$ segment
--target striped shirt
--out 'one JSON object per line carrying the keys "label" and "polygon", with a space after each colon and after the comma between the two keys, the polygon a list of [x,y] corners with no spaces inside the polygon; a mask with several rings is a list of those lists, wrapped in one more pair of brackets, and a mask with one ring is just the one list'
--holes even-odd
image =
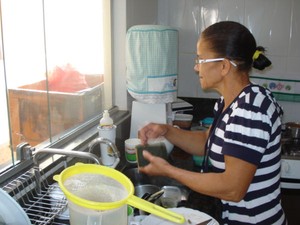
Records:
{"label": "striped shirt", "polygon": [[280,180],[280,163],[281,147],[280,143],[281,133],[281,118],[283,111],[274,98],[269,90],[257,85],[251,84],[244,89],[228,108],[223,111],[224,103],[223,96],[216,103],[214,109],[216,123],[215,128],[212,128],[212,132],[208,141],[209,157],[210,162],[214,171],[221,172],[225,170],[224,155],[232,156],[248,162],[257,166],[257,170],[244,198],[239,203],[222,200],[223,210],[223,224],[235,225],[233,224],[279,225],[286,224],[285,216],[281,205]]}

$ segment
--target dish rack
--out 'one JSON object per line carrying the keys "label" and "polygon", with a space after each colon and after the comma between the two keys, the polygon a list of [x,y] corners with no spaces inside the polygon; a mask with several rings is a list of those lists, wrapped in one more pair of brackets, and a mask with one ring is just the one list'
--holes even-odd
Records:
{"label": "dish rack", "polygon": [[23,209],[28,216],[30,220],[32,225],[44,225],[48,224],[55,225],[69,225],[69,218],[66,212],[67,208],[67,200],[64,195],[58,187],[57,183],[49,184],[47,180],[48,175],[44,174],[40,171],[38,166],[27,171],[1,188],[5,191],[16,200]]}

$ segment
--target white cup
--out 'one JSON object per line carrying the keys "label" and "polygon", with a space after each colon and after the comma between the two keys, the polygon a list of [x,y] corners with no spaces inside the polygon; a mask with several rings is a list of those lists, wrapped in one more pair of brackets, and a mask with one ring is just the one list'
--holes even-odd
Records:
{"label": "white cup", "polygon": [[[114,163],[116,159],[114,155],[113,149],[108,145],[103,143],[100,144],[101,154],[101,160],[103,165],[106,166],[112,166]],[[113,143],[115,144],[116,134],[116,125],[114,125],[110,127],[98,127],[99,135],[101,137],[105,138],[109,140]]]}
{"label": "white cup", "polygon": [[127,161],[131,163],[135,163],[137,162],[136,151],[136,146],[140,144],[141,144],[141,140],[137,138],[131,138],[126,140],[125,141],[125,157]]}

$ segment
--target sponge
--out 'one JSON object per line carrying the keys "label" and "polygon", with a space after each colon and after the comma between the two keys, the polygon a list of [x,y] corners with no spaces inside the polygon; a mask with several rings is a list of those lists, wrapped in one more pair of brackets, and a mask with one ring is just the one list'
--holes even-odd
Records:
{"label": "sponge", "polygon": [[144,158],[142,153],[144,149],[145,150],[146,150],[152,154],[152,155],[160,157],[166,160],[167,160],[168,156],[167,154],[166,145],[162,142],[160,143],[156,143],[144,145],[138,145],[136,146],[137,154],[137,159],[138,165],[139,167],[143,167],[149,164],[149,161]]}

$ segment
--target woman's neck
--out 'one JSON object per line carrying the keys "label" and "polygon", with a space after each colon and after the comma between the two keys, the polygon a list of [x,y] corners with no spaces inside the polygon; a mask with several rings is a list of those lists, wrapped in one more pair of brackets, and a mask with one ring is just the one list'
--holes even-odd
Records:
{"label": "woman's neck", "polygon": [[238,79],[225,80],[223,89],[223,93],[221,93],[224,98],[224,110],[231,104],[242,91],[244,88],[250,84],[249,76],[247,75],[238,74],[240,75],[237,77],[236,78]]}

